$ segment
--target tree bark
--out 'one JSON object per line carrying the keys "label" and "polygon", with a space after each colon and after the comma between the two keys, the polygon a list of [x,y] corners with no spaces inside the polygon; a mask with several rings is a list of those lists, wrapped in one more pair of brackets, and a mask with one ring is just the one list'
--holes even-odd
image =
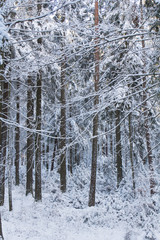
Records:
{"label": "tree bark", "polygon": [[64,56],[62,56],[61,69],[61,115],[60,132],[61,133],[60,146],[61,153],[60,160],[60,177],[61,187],[61,191],[64,192],[66,191],[66,148],[65,150],[66,144],[66,109],[65,102],[66,104],[65,95],[65,61]]}
{"label": "tree bark", "polygon": [[[90,186],[89,197],[89,201],[88,206],[93,206],[95,205],[95,201],[96,183],[96,179],[97,163],[98,145],[98,114],[96,113],[93,119],[93,133],[92,152],[92,157],[91,176]],[[94,78],[95,84],[95,91],[96,95],[97,93],[99,89],[99,62],[100,58],[99,53],[99,49],[98,42],[99,44],[98,27],[99,23],[98,4],[98,0],[95,0],[95,31],[96,35],[95,42],[95,80]],[[99,102],[99,98],[97,94],[94,100],[94,104],[95,108],[96,108]]]}
{"label": "tree bark", "polygon": [[41,97],[42,79],[42,74],[41,69],[37,75],[37,85],[36,102],[36,138],[35,149],[36,147],[35,154],[35,201],[41,201],[42,197],[41,186],[41,99],[42,101]]}
{"label": "tree bark", "polygon": [[129,135],[130,149],[130,160],[131,164],[132,176],[133,190],[135,194],[135,174],[133,160],[133,144],[132,129],[131,125],[132,119],[132,113],[130,113],[129,116]]}
{"label": "tree bark", "polygon": [[28,80],[27,85],[28,86],[27,93],[27,129],[27,158],[26,175],[26,195],[31,194],[33,194],[33,164],[34,148],[33,133],[31,132],[33,127],[34,109],[34,101],[32,95],[33,87],[32,76],[28,76]]}
{"label": "tree bark", "polygon": [[121,182],[123,177],[122,170],[122,153],[121,140],[121,136],[120,121],[120,111],[118,108],[115,113],[116,121],[116,158],[117,174],[117,187],[119,187],[120,183]]}
{"label": "tree bark", "polygon": [[47,140],[46,153],[47,158],[46,159],[46,169],[49,170],[49,139],[50,141],[49,137]]}
{"label": "tree bark", "polygon": [[[61,191],[64,192],[66,191],[66,105],[65,107],[66,102],[66,98],[65,79],[65,75],[66,61],[66,57],[64,53],[64,43],[63,38],[65,35],[64,31],[62,34],[61,45],[62,58],[61,59],[61,95],[60,99],[61,103],[61,113],[60,132],[61,136],[60,141],[60,149],[61,153],[60,160],[60,177]],[[61,15],[61,22],[62,24],[65,20],[65,15],[64,8]]]}
{"label": "tree bark", "polygon": [[[153,159],[152,154],[151,142],[149,129],[148,116],[149,110],[147,104],[147,98],[146,81],[146,77],[143,77],[143,101],[142,105],[144,110],[144,127],[146,132],[145,137],[146,137],[146,141],[148,156],[148,161],[150,173],[150,192],[152,196],[154,193],[155,184],[154,177]],[[143,30],[143,9],[142,0],[140,0],[141,16],[141,23],[142,27],[141,27]],[[142,34],[141,40],[142,38],[142,43],[143,55],[144,53],[145,55],[145,44],[144,37]],[[144,64],[144,68],[146,67],[146,60],[144,56],[144,55],[142,57],[142,59]],[[145,68],[143,71],[143,73],[145,73]]]}
{"label": "tree bark", "polygon": [[2,223],[1,216],[1,212],[0,215],[0,236],[2,239],[3,240],[4,240],[2,228]]}
{"label": "tree bark", "polygon": [[8,129],[7,124],[5,121],[8,117],[7,118],[8,112],[8,82],[4,80],[3,76],[5,68],[5,62],[4,62],[0,69],[2,75],[0,81],[1,79],[2,93],[2,99],[1,112],[1,116],[3,119],[3,121],[1,121],[1,151],[0,168],[0,205],[1,207],[4,203],[5,189],[5,176],[6,158],[7,138],[7,133]]}
{"label": "tree bark", "polygon": [[[18,185],[19,185],[19,171],[20,155],[20,130],[18,125],[15,129],[15,171],[16,169],[15,174],[15,184]],[[16,106],[17,106],[16,121],[17,125],[21,124],[20,123],[20,112],[19,112],[20,110],[19,99],[20,101],[19,96],[19,82],[17,82],[17,91]]]}
{"label": "tree bark", "polygon": [[58,148],[58,142],[57,138],[55,138],[54,143],[54,147],[52,159],[51,164],[51,171],[53,171],[54,167],[55,159],[56,155],[56,151]]}
{"label": "tree bark", "polygon": [[[71,175],[72,175],[73,171],[73,153],[72,138],[72,125],[70,121],[69,124],[70,138],[71,138],[70,141],[69,155],[68,166],[68,170]],[[72,114],[72,108],[70,105],[69,110],[70,114],[69,115],[71,120]]]}
{"label": "tree bark", "polygon": [[9,149],[8,160],[8,193],[9,207],[9,211],[12,211],[13,210],[12,199],[12,169],[11,158],[10,151]]}

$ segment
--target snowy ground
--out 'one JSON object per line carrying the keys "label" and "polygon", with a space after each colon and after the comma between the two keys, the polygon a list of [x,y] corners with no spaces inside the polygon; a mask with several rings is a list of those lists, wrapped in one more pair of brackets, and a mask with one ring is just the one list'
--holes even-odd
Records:
{"label": "snowy ground", "polygon": [[[144,240],[150,238],[145,238],[146,230],[150,230],[149,228],[154,224],[155,227],[154,234],[156,240],[160,240],[160,225],[159,223],[160,217],[159,213],[151,218],[145,217],[145,215],[141,225],[141,219],[144,213],[137,215],[137,212],[143,211],[139,203],[132,205],[132,201],[130,206],[118,198],[113,201],[111,207],[111,199],[106,199],[105,194],[102,198],[106,202],[90,208],[86,206],[88,201],[87,197],[89,193],[84,188],[84,195],[76,190],[72,186],[72,192],[68,191],[67,193],[63,194],[60,191],[58,185],[55,188],[55,181],[48,180],[50,181],[46,184],[43,190],[43,201],[39,203],[35,203],[32,196],[25,196],[25,189],[24,184],[17,187],[13,186],[13,211],[9,213],[8,209],[7,190],[6,193],[6,197],[5,206],[0,209],[2,214],[2,223],[4,239],[7,240]],[[83,204],[79,205],[80,200]],[[77,202],[73,199],[77,198]],[[119,204],[114,206],[114,203]],[[139,221],[138,225],[135,224]],[[134,210],[135,206],[137,209]]]}
{"label": "snowy ground", "polygon": [[70,207],[59,206],[55,206],[54,202],[44,201],[48,199],[47,194],[43,196],[44,198],[42,203],[35,203],[31,196],[25,198],[24,191],[19,187],[14,189],[13,196],[14,209],[11,213],[6,209],[2,211],[2,217],[3,233],[5,240],[28,240],[89,240],[87,239],[95,240],[99,239],[104,240],[119,240],[124,239],[125,230],[125,226],[121,225],[114,229],[107,228],[107,226],[101,227],[97,226],[89,226],[86,219],[84,219],[85,214],[95,209],[74,209]]}

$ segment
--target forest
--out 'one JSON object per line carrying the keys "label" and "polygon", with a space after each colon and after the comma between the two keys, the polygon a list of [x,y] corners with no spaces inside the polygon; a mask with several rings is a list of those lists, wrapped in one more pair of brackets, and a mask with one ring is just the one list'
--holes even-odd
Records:
{"label": "forest", "polygon": [[0,0],[0,7],[0,240],[98,240],[160,240],[160,234],[160,62],[160,0]]}

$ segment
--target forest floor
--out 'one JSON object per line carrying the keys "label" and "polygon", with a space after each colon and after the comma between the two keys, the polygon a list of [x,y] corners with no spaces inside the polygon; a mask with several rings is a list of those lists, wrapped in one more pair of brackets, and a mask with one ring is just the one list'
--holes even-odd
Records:
{"label": "forest floor", "polygon": [[[58,188],[54,188],[47,185],[43,192],[43,201],[36,203],[31,195],[26,197],[25,194],[25,188],[23,184],[18,187],[13,186],[13,211],[9,212],[8,210],[7,189],[6,190],[6,197],[5,206],[1,208],[2,220],[2,224],[4,240],[136,240],[153,239],[160,240],[160,231],[155,229],[154,234],[155,238],[145,238],[146,234],[144,227],[139,226],[139,227],[129,223],[129,216],[124,219],[124,217],[120,215],[116,215],[114,211],[106,205],[100,204],[94,207],[81,206],[77,204],[74,203],[70,192],[62,194]],[[158,221],[160,218],[155,220],[158,227]],[[84,195],[83,197],[87,203],[87,199]],[[74,193],[74,198],[76,198],[75,191]],[[149,224],[147,225],[146,229],[148,228]],[[48,190],[50,187],[50,193]]]}

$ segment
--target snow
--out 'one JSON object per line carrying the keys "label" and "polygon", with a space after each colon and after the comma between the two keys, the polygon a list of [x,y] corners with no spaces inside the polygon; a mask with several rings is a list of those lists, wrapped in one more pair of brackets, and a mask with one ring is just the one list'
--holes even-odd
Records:
{"label": "snow", "polygon": [[119,226],[114,229],[110,229],[104,226],[104,227],[99,226],[95,227],[89,226],[84,221],[83,217],[87,210],[92,212],[94,209],[92,208],[88,209],[74,209],[71,207],[59,206],[55,207],[53,202],[48,202],[49,197],[47,193],[43,195],[44,199],[42,203],[35,203],[32,196],[25,197],[24,190],[20,187],[15,187],[13,194],[13,198],[14,208],[13,212],[8,212],[7,209],[2,211],[2,217],[3,233],[5,240],[16,240],[20,239],[27,240],[27,239],[34,240],[55,240],[89,240],[87,239],[97,240],[97,238],[103,240],[110,240],[112,236],[112,240],[120,240],[124,238],[124,226]]}
{"label": "snow", "polygon": [[[5,206],[1,209],[2,215],[2,224],[4,239],[7,240],[57,240],[118,240],[144,240],[145,232],[140,228],[133,227],[131,228],[127,222],[119,219],[115,220],[114,218],[105,207],[99,206],[93,207],[75,208],[69,203],[70,195],[69,193],[63,194],[59,191],[57,189],[49,194],[46,190],[43,194],[43,201],[36,203],[31,195],[26,197],[25,194],[24,186],[13,187],[13,211],[8,213],[8,204],[6,199]],[[160,239],[160,233],[154,232],[158,240]]]}

